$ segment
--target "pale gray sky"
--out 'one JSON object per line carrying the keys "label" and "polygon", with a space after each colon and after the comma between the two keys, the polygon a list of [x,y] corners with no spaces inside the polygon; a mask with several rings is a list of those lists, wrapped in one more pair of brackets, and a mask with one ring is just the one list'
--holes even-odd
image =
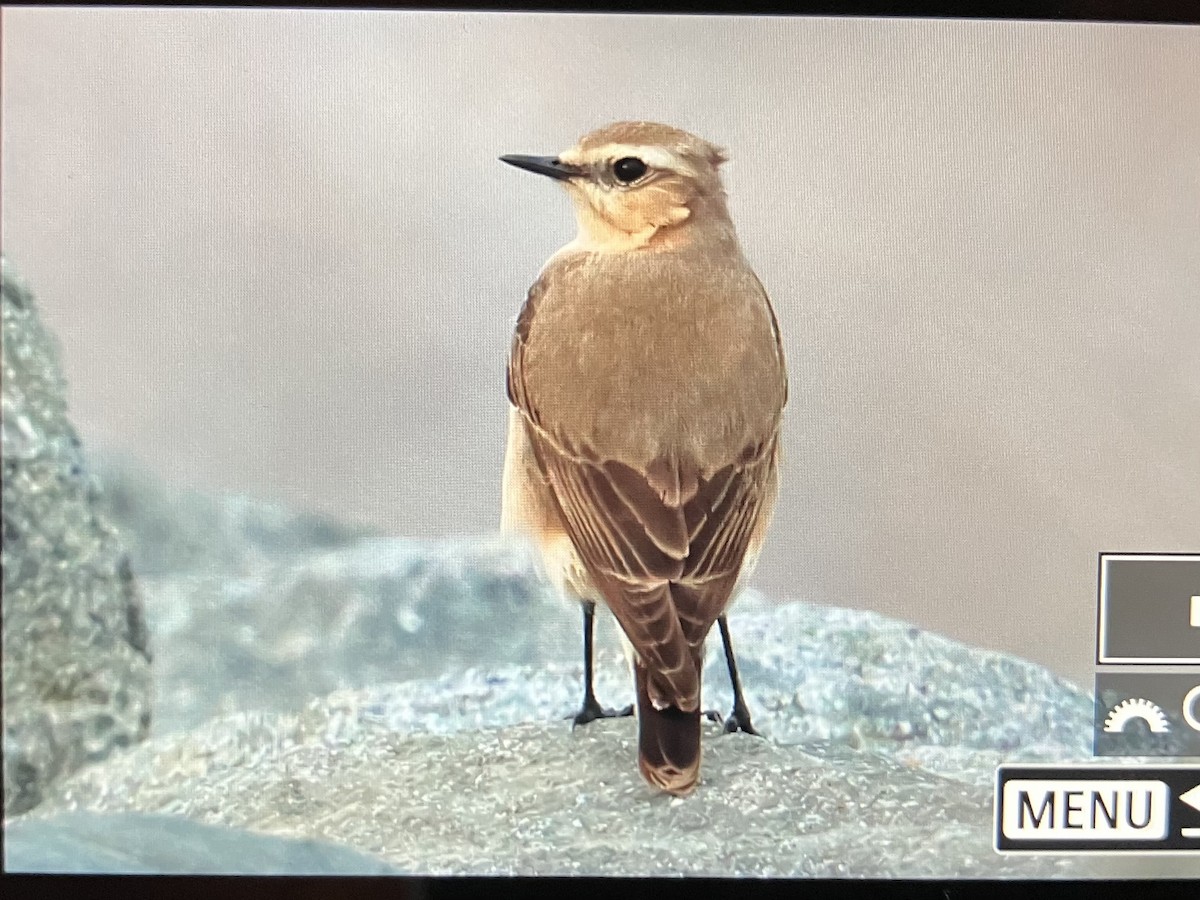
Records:
{"label": "pale gray sky", "polygon": [[575,232],[568,202],[552,184],[499,164],[502,152],[552,153],[613,118],[649,118],[684,127],[730,148],[727,182],[741,238],[779,310],[792,377],[781,504],[755,583],[770,596],[881,610],[974,643],[1012,650],[1087,683],[1094,651],[1097,553],[1108,550],[1197,551],[1200,537],[1200,28],[1046,23],[243,10],[3,10],[3,247],[37,292],[63,347],[74,418],[88,444],[128,451],[168,479],[209,489],[248,491],[415,537],[487,532],[497,525],[505,417],[504,368],[512,321],[542,261]]}

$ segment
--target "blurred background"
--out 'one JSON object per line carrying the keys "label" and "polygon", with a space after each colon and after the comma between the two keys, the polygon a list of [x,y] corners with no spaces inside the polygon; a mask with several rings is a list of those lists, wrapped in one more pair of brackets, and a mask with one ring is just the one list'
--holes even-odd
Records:
{"label": "blurred background", "polygon": [[4,9],[2,250],[26,276],[62,346],[73,418],[87,448],[125,454],[172,483],[215,492],[241,492],[415,539],[495,531],[506,419],[504,371],[514,317],[543,260],[575,234],[569,202],[553,184],[499,164],[500,153],[553,153],[613,119],[646,118],[678,125],[730,149],[726,180],[744,249],[774,298],[791,371],[782,498],[754,584],[771,597],[877,610],[982,646],[1009,650],[1089,686],[1095,645],[1098,552],[1200,550],[1200,31],[1184,27],[1043,23],[200,9]]}

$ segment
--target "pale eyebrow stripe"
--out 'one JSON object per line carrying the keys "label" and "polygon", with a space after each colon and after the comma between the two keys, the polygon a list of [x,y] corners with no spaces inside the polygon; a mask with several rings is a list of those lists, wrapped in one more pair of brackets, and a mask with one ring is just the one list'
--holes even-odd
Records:
{"label": "pale eyebrow stripe", "polygon": [[639,158],[652,167],[656,168],[677,170],[683,167],[679,157],[662,147],[650,145],[641,145],[614,143],[604,145],[589,152],[589,156],[606,159],[618,159],[629,156]]}

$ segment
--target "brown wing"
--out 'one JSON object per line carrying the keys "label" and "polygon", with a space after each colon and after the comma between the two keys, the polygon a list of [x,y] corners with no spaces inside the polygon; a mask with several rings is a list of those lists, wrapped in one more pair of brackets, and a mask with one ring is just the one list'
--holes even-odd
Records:
{"label": "brown wing", "polygon": [[674,705],[687,712],[699,705],[699,668],[704,640],[715,619],[723,613],[737,581],[760,512],[771,450],[724,468],[708,479],[696,478],[695,493],[677,505],[668,503],[656,488],[653,477],[618,462],[600,460],[585,452],[570,450],[543,429],[527,420],[532,448],[560,510],[563,524],[592,580],[651,673],[650,695],[657,703]]}
{"label": "brown wing", "polygon": [[649,693],[655,702],[693,712],[699,705],[699,674],[704,638],[729,601],[761,511],[775,453],[776,434],[760,445],[747,447],[741,458],[706,477],[681,460],[661,458],[641,471],[618,461],[603,459],[588,447],[575,447],[545,426],[525,386],[524,347],[543,288],[540,282],[533,287],[519,317],[507,375],[508,396],[523,414],[533,453],[558,505],[562,522],[592,580],[652,675]]}

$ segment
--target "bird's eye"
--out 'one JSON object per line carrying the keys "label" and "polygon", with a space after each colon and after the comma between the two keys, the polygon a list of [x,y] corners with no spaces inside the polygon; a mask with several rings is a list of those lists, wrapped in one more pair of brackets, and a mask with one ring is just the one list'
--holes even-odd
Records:
{"label": "bird's eye", "polygon": [[641,160],[635,157],[626,157],[616,161],[613,165],[613,172],[617,180],[625,184],[631,183],[644,175],[647,170],[647,165]]}

